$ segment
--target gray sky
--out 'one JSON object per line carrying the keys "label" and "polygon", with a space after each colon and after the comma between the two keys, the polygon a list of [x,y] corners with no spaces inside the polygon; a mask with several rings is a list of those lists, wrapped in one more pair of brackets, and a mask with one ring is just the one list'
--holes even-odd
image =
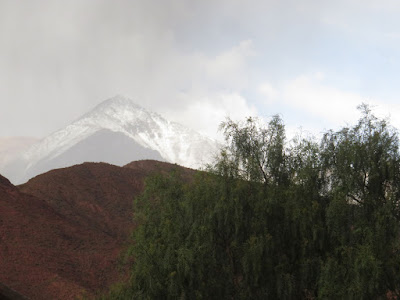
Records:
{"label": "gray sky", "polygon": [[364,101],[373,105],[380,116],[390,115],[394,125],[400,128],[400,18],[400,3],[390,0],[371,1],[365,0],[322,1],[190,0],[71,0],[67,1],[49,0],[0,0],[0,136],[31,136],[42,137],[66,125],[102,101],[117,94],[128,96],[143,106],[207,134],[215,136],[218,124],[228,115],[235,119],[251,115],[267,117],[280,112],[291,131],[300,126],[315,133],[353,121],[357,118],[356,106]]}

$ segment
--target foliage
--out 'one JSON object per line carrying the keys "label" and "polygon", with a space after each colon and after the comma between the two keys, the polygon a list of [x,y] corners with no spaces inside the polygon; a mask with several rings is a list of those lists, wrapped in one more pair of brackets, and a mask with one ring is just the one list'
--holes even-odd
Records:
{"label": "foliage", "polygon": [[227,144],[215,165],[206,172],[199,173],[191,183],[185,182],[177,171],[167,176],[154,176],[147,181],[145,193],[135,201],[135,218],[138,225],[133,234],[134,242],[129,253],[133,260],[130,282],[114,288],[106,298],[115,299],[367,299],[398,295],[400,286],[399,204],[400,198],[400,164],[397,133],[385,121],[375,118],[367,106],[361,105],[362,117],[355,126],[335,132],[327,132],[319,145],[311,139],[298,137],[287,147],[283,122],[278,116],[274,116],[265,128],[255,119],[249,118],[243,123],[228,121],[222,124]]}

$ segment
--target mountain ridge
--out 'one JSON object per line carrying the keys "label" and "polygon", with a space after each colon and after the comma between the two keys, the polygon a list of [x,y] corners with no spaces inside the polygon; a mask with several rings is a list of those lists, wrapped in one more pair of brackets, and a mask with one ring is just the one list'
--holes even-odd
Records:
{"label": "mountain ridge", "polygon": [[99,162],[107,162],[121,166],[133,161],[143,159],[151,159],[162,160],[192,168],[199,168],[210,162],[219,147],[218,142],[180,124],[166,120],[161,115],[147,110],[135,103],[129,98],[122,96],[115,96],[104,101],[65,127],[51,134],[32,146],[9,165],[1,170],[13,183],[20,184],[37,175],[52,169],[66,167],[86,161]]}

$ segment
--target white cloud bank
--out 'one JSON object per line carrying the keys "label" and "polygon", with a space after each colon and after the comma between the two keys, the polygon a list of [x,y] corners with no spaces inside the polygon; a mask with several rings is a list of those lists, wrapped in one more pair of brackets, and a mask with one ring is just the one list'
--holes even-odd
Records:
{"label": "white cloud bank", "polygon": [[339,89],[330,85],[325,81],[326,77],[321,71],[313,74],[301,75],[278,86],[274,86],[268,82],[262,83],[259,87],[259,92],[265,99],[264,103],[272,109],[277,103],[281,103],[281,108],[290,115],[288,126],[293,136],[294,128],[301,127],[317,135],[328,129],[338,129],[342,126],[353,124],[358,120],[360,114],[356,107],[363,103],[370,105],[374,114],[381,118],[388,119],[393,126],[400,130],[400,104],[391,103],[377,99],[373,99],[364,97],[358,93]]}
{"label": "white cloud bank", "polygon": [[201,133],[221,141],[223,140],[223,135],[218,129],[222,121],[224,121],[227,117],[233,120],[238,121],[250,116],[258,116],[257,109],[253,106],[249,105],[245,98],[237,93],[217,93],[212,95],[195,97],[194,95],[182,94],[180,98],[189,100],[191,104],[178,112],[174,111],[169,113],[168,117],[177,121],[183,124],[190,124],[191,127]]}
{"label": "white cloud bank", "polygon": [[[240,93],[243,90],[248,86],[248,59],[255,55],[255,51],[254,46],[251,40],[245,40],[225,51],[220,53],[213,57],[208,57],[204,55],[195,55],[187,56],[183,61],[180,57],[182,72],[182,80],[187,81],[183,85],[189,87],[177,95],[171,92],[171,96],[174,100],[167,102],[161,111],[170,119],[186,125],[202,133],[217,139],[221,139],[221,134],[218,130],[219,124],[228,117],[235,120],[239,120],[251,115],[255,116],[258,114],[254,106],[250,104]],[[176,105],[169,105],[174,102]],[[191,76],[187,77],[190,72]]]}
{"label": "white cloud bank", "polygon": [[[356,106],[362,102],[370,102],[357,92],[345,91],[327,82],[322,73],[309,75],[310,70],[321,69],[339,74],[343,81],[354,80],[360,90],[374,86],[369,93],[383,99],[381,90],[395,98],[400,92],[398,87],[399,35],[398,1],[390,0],[377,1],[345,0],[333,1],[219,0],[194,1],[188,0],[114,0],[46,0],[26,1],[0,0],[0,136],[24,135],[43,136],[67,124],[106,98],[121,94],[131,97],[141,105],[210,135],[215,135],[219,123],[229,114],[240,118],[261,113],[257,92],[264,98],[267,109],[261,112],[267,116],[280,112],[289,124],[320,130],[355,119]],[[382,110],[391,111],[394,123],[397,118],[398,106],[392,105]],[[265,77],[272,81],[258,85]],[[383,101],[370,100],[381,105]],[[307,74],[295,78],[300,73]]]}
{"label": "white cloud bank", "polygon": [[[174,121],[183,121],[185,125],[196,128],[203,123],[201,114],[193,114],[189,119],[181,117],[199,109],[199,99],[204,99],[204,109],[213,114],[225,106],[226,98],[236,99],[248,85],[248,61],[256,54],[253,40],[239,37],[223,45],[217,46],[202,44],[198,48],[184,42],[199,33],[197,21],[205,22],[201,15],[197,16],[196,7],[191,1],[179,0],[158,1],[154,0],[144,1],[73,0],[67,2],[47,0],[39,0],[34,3],[18,3],[14,1],[0,1],[0,54],[0,136],[25,135],[44,136],[57,129],[64,126],[102,101],[117,94],[127,95],[142,106],[168,116]],[[211,132],[211,125],[207,123],[204,132]]]}

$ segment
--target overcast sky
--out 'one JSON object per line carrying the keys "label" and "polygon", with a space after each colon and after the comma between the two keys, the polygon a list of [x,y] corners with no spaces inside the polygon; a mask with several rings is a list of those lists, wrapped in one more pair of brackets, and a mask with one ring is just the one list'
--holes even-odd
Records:
{"label": "overcast sky", "polygon": [[360,0],[327,1],[215,0],[64,0],[0,0],[0,136],[28,136],[43,137],[66,125],[104,100],[117,94],[131,98],[138,104],[209,135],[215,137],[218,125],[227,116],[236,119],[252,116],[268,117],[280,113],[289,129],[301,128],[316,133],[357,120],[356,106],[364,102],[372,104],[379,115],[391,117],[392,124],[400,128],[400,7],[399,1],[383,0],[376,1]]}

